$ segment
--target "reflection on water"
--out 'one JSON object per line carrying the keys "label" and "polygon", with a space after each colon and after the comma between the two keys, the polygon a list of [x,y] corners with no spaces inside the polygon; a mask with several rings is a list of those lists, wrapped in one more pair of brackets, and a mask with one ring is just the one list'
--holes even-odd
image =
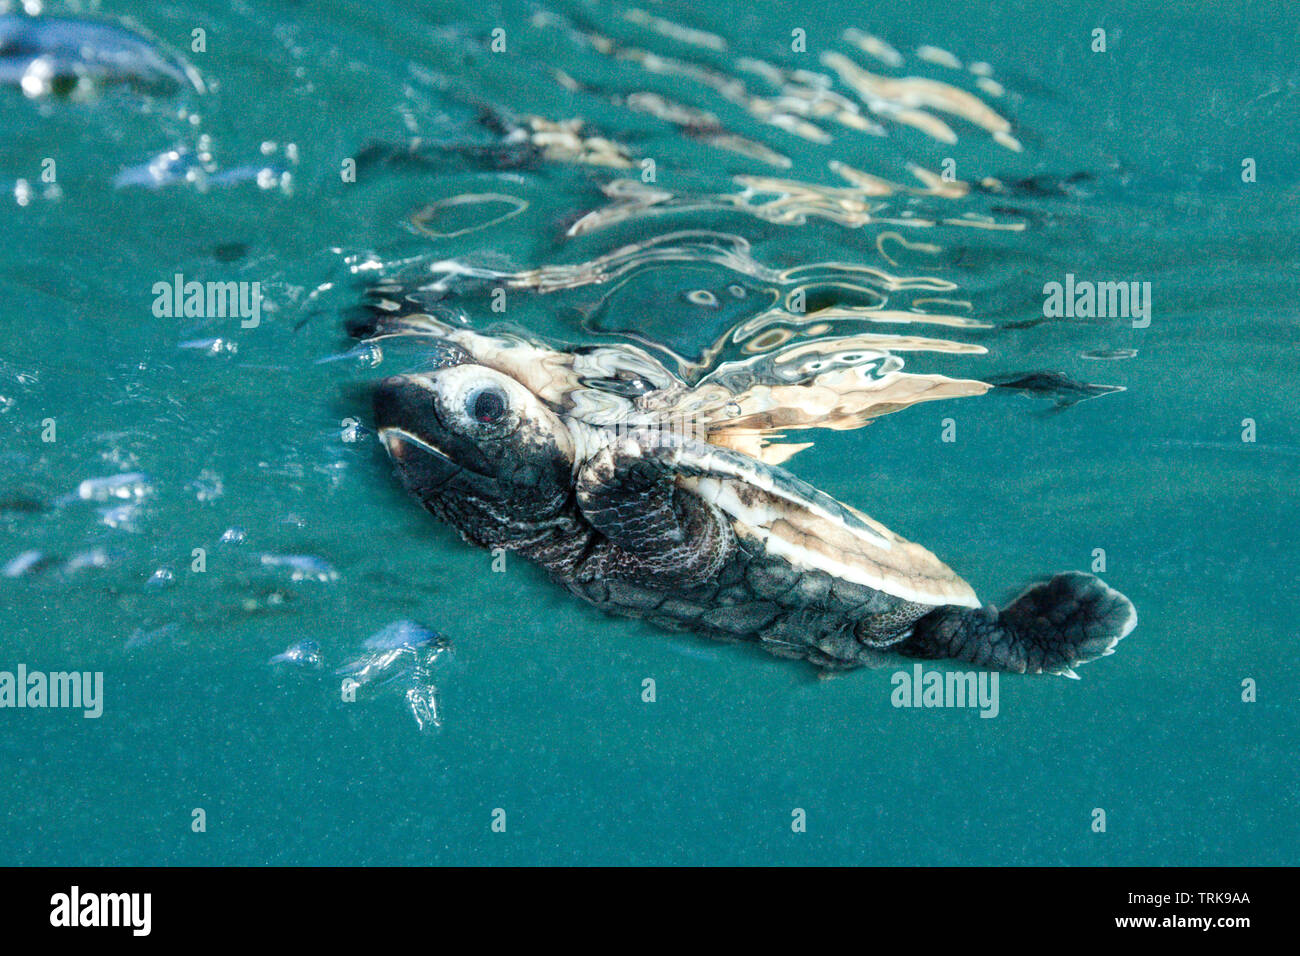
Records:
{"label": "reflection on water", "polygon": [[842,187],[761,176],[735,176],[734,181],[740,188],[735,192],[684,196],[634,180],[615,180],[602,188],[610,203],[581,217],[569,230],[569,236],[579,236],[614,224],[640,218],[687,212],[739,212],[767,222],[789,225],[803,225],[811,217],[824,219],[842,226],[858,227],[870,224],[922,228],[940,225],[1021,232],[1026,225],[1019,221],[1002,221],[988,216],[916,215],[914,209],[891,216],[885,203],[874,199],[899,193],[954,199],[963,197],[969,191],[965,183],[943,181],[939,176],[915,166],[911,171],[925,184],[923,188],[904,187],[832,160],[828,167],[852,185]]}
{"label": "reflection on water", "polygon": [[[729,45],[724,39],[633,10],[624,18],[654,33],[697,48],[698,56],[671,55],[622,41],[553,12],[537,13],[533,25],[554,28],[571,41],[613,61],[635,67],[626,77],[629,84],[646,78],[637,73],[676,78],[702,88],[769,125],[815,143],[830,143],[839,129],[886,136],[889,124],[909,125],[942,142],[957,142],[957,133],[935,114],[942,112],[980,127],[1004,147],[1018,151],[1022,147],[1011,133],[1011,123],[979,97],[945,81],[912,76],[890,77],[871,73],[839,51],[823,51],[819,62],[834,71],[854,96],[834,91],[831,76],[811,70],[784,68],[754,57],[729,55]],[[843,34],[843,42],[869,54],[883,54],[886,67],[904,67],[903,55],[876,38],[852,28]],[[971,80],[986,96],[999,97],[1003,90],[991,77],[992,67],[982,63],[971,66]],[[925,59],[962,69],[955,57],[934,47],[923,47]],[[664,118],[699,116],[699,112],[686,107],[684,112],[666,108]],[[806,51],[807,37],[796,37],[791,49],[798,54]],[[744,74],[771,91],[759,94],[739,74]],[[582,85],[566,75],[556,80],[574,87]]]}
{"label": "reflection on water", "polygon": [[[986,352],[983,346],[938,338],[870,332],[834,332],[870,322],[925,322],[925,314],[886,312],[878,320],[869,309],[829,309],[812,317],[772,308],[732,328],[709,351],[709,361],[695,363],[645,339],[643,343],[672,361],[673,369],[642,346],[619,342],[567,350],[549,347],[528,336],[499,329],[485,335],[466,327],[463,314],[441,308],[431,313],[404,307],[401,286],[381,285],[371,289],[372,322],[356,330],[367,340],[367,358],[373,355],[378,341],[407,339],[423,346],[416,363],[424,367],[450,349],[457,361],[466,359],[504,371],[527,385],[556,410],[595,425],[669,424],[704,430],[708,439],[777,465],[811,444],[774,444],[789,430],[859,428],[873,419],[924,401],[982,395],[992,386],[977,380],[903,371],[904,361],[896,352],[939,352],[976,355]],[[1056,375],[1068,392],[1090,397],[1116,388],[1078,384]],[[963,321],[957,316],[940,316],[949,325]],[[722,361],[729,352],[743,356]]]}
{"label": "reflection on water", "polygon": [[[558,410],[597,423],[688,418],[714,441],[778,463],[808,444],[774,444],[788,431],[814,428],[849,429],[920,402],[983,395],[991,386],[978,378],[979,332],[993,328],[955,280],[942,275],[946,245],[970,242],[968,230],[1021,234],[1031,223],[997,202],[1020,189],[986,173],[967,180],[903,156],[902,167],[912,181],[864,169],[859,141],[892,137],[901,130],[955,146],[966,135],[1017,153],[1024,149],[1000,103],[1006,92],[985,61],[969,65],[936,46],[921,46],[911,59],[877,36],[850,28],[812,58],[826,73],[735,54],[726,38],[634,8],[623,12],[618,31],[584,22],[583,15],[538,11],[531,23],[583,51],[590,76],[552,69],[548,76],[575,100],[601,103],[601,131],[578,117],[551,121],[501,108],[491,116],[504,144],[531,149],[532,162],[591,167],[603,203],[575,211],[548,259],[506,268],[487,249],[500,226],[526,221],[530,201],[511,192],[504,176],[494,190],[459,193],[412,213],[411,228],[434,240],[471,237],[453,256],[428,255],[388,262],[359,257],[352,271],[373,281],[367,302],[373,317],[356,330],[374,343],[405,339],[429,349],[452,348],[523,380]],[[814,222],[872,233],[870,246],[841,244],[835,258],[792,265],[765,262],[746,233],[736,232],[737,214],[765,226],[805,227]],[[535,295],[538,308],[575,315],[585,340],[549,346],[534,334],[500,330]],[[676,154],[702,145],[716,151],[725,190],[693,188]],[[1063,406],[1112,389],[1061,380],[1053,391],[1025,372],[1017,391],[1054,397]],[[668,125],[677,135],[647,151],[610,119],[624,114],[631,130],[641,115]],[[727,173],[727,152],[801,174]],[[960,377],[924,369],[927,354],[966,361]],[[722,120],[737,107],[759,124],[739,133]],[[813,179],[818,161],[836,182]],[[914,73],[936,67],[948,72],[944,79]]]}

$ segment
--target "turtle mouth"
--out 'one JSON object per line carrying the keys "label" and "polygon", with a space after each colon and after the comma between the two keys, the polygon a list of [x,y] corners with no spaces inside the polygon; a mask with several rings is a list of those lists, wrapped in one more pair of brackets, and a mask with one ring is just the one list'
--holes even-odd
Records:
{"label": "turtle mouth", "polygon": [[379,436],[391,458],[399,464],[408,463],[414,451],[421,452],[454,467],[459,468],[450,456],[431,443],[399,427],[391,426],[378,429]]}
{"label": "turtle mouth", "polygon": [[466,470],[435,445],[399,427],[390,426],[379,429],[378,434],[403,484],[428,507],[433,507],[434,502],[448,494],[449,488]]}
{"label": "turtle mouth", "polygon": [[442,472],[459,468],[460,463],[426,436],[431,431],[438,434],[439,426],[432,396],[433,389],[419,376],[392,376],[377,385],[372,396],[374,421],[377,433],[391,459],[403,470],[411,469]]}

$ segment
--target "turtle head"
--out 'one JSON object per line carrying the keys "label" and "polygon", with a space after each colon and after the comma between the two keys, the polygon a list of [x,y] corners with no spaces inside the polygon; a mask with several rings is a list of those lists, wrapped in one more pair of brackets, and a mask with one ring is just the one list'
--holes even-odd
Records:
{"label": "turtle head", "polygon": [[548,406],[517,380],[497,370],[475,364],[457,364],[431,371],[385,378],[373,394],[374,423],[401,480],[428,510],[454,526],[467,540],[485,547],[508,547],[534,541],[568,512],[573,486],[574,444],[568,428]]}

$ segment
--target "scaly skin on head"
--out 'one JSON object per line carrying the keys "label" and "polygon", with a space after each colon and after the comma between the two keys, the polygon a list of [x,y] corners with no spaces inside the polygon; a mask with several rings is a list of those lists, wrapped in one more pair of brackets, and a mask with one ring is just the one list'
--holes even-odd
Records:
{"label": "scaly skin on head", "polygon": [[388,378],[375,390],[373,402],[377,428],[404,484],[427,509],[457,529],[467,541],[485,547],[527,550],[560,535],[572,535],[580,529],[572,499],[573,447],[566,430],[556,417],[517,382],[498,372],[475,365],[457,365],[429,372]]}

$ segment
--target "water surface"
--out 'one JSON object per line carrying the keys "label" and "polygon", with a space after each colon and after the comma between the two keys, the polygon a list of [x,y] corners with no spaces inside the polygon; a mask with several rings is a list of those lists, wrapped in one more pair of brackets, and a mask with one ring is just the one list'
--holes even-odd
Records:
{"label": "water surface", "polygon": [[[1084,4],[893,3],[795,14],[781,4],[622,4],[132,3],[48,4],[42,13],[109,25],[139,71],[23,85],[30,64],[8,55],[0,89],[0,525],[0,668],[104,671],[105,712],[0,711],[0,862],[40,864],[630,863],[1281,864],[1296,862],[1296,419],[1297,24],[1294,11],[1134,4],[1103,14]],[[434,284],[439,305],[482,327],[501,320],[557,343],[638,342],[687,378],[751,353],[727,334],[754,321],[806,335],[789,298],[798,292],[834,333],[925,337],[924,348],[875,341],[911,373],[993,383],[1050,371],[1062,382],[1123,387],[1073,404],[1070,389],[1002,390],[914,405],[857,430],[821,432],[790,468],[951,563],[987,601],[1004,601],[1035,576],[1106,560],[1106,579],[1135,600],[1141,624],[1115,655],[1081,669],[1082,681],[1004,676],[999,715],[892,708],[889,670],[819,680],[804,666],[597,614],[516,561],[503,574],[404,498],[365,424],[364,382],[417,355],[355,351],[344,330],[373,281]],[[1152,320],[1043,318],[1043,285],[1066,278],[1151,282]],[[189,280],[259,282],[263,308],[256,329],[228,317],[158,318],[153,287],[180,273]],[[355,703],[340,700],[339,671],[392,652],[396,680],[363,684]],[[420,729],[405,691],[436,683],[438,718]],[[632,268],[594,283],[582,268],[632,246]],[[511,282],[505,315],[492,311],[491,289]],[[807,810],[807,833],[791,832],[793,809]],[[860,72],[922,86],[873,86]]]}

